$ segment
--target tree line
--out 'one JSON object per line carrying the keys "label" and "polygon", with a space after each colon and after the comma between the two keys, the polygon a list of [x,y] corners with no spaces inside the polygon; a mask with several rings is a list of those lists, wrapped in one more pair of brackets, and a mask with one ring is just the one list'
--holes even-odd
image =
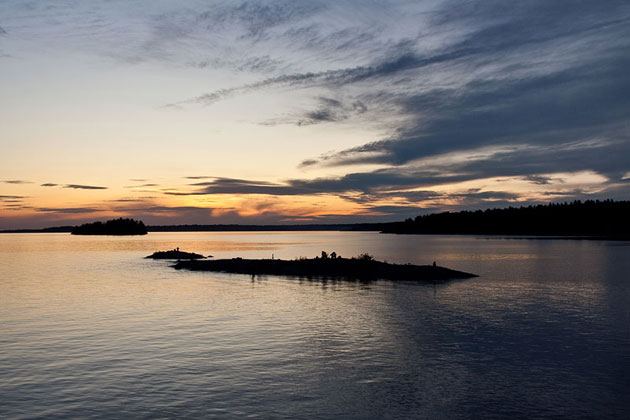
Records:
{"label": "tree line", "polygon": [[400,222],[389,223],[383,226],[382,232],[402,234],[494,234],[560,236],[587,236],[630,237],[630,201],[597,200],[577,201],[520,207],[513,207],[472,211],[446,212],[419,216]]}

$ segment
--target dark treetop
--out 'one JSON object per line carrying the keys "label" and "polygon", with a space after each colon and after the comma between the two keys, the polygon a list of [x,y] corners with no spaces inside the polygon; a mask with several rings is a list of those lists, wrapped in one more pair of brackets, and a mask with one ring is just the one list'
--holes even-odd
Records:
{"label": "dark treetop", "polygon": [[73,229],[71,233],[74,235],[143,235],[147,234],[147,230],[143,222],[130,219],[121,218],[104,222],[106,223],[99,222],[84,224]]}
{"label": "dark treetop", "polygon": [[365,281],[378,280],[439,281],[472,278],[476,275],[433,265],[429,265],[393,264],[374,260],[371,256],[364,254],[356,258],[344,258],[338,257],[332,252],[330,257],[323,251],[322,256],[311,259],[302,258],[294,260],[264,259],[255,260],[238,258],[217,260],[200,260],[180,261],[173,266],[177,269],[187,269],[195,271],[207,271],[257,275],[277,275],[301,277],[336,278]]}

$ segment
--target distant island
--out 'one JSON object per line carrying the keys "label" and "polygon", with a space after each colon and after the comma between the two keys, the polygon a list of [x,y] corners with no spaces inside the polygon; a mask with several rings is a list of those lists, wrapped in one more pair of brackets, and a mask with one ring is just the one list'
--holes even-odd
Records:
{"label": "distant island", "polygon": [[190,260],[197,259],[202,259],[207,258],[202,255],[194,253],[181,251],[177,247],[176,249],[167,251],[158,251],[144,258],[153,259],[186,259]]}
{"label": "distant island", "polygon": [[147,234],[147,230],[143,222],[130,219],[120,218],[118,219],[110,220],[104,223],[100,222],[97,222],[85,224],[73,228],[70,234],[77,235],[143,235]]}
{"label": "distant island", "polygon": [[493,235],[529,235],[534,236],[583,237],[619,239],[630,239],[630,201],[598,200],[594,201],[576,201],[569,203],[556,203],[515,208],[493,209],[472,211],[446,212],[421,216],[401,222],[385,224],[381,230],[384,233],[407,234],[470,234]]}
{"label": "distant island", "polygon": [[371,281],[381,279],[394,281],[398,280],[431,282],[478,277],[473,274],[450,269],[438,266],[434,263],[430,265],[394,264],[375,260],[367,253],[355,258],[346,258],[338,257],[334,252],[329,255],[323,251],[321,256],[309,259],[303,258],[292,260],[268,259],[245,259],[239,258],[215,260],[198,260],[178,261],[173,267],[177,269],[185,269],[195,271],[204,271],[254,275],[275,275],[310,278],[339,278],[349,280]]}

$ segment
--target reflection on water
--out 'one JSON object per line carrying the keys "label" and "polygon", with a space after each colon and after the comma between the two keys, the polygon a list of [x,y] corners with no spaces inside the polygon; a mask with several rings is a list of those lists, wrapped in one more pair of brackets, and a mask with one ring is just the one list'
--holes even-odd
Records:
{"label": "reflection on water", "polygon": [[[630,386],[630,263],[628,242],[521,240],[448,236],[396,236],[362,232],[152,233],[143,237],[75,237],[65,234],[0,235],[0,416],[12,418],[122,417],[407,418],[624,418]],[[435,261],[448,267],[481,274],[479,278],[436,286],[407,283],[320,281],[176,271],[167,262],[142,259],[153,251],[176,248],[219,257],[264,257],[289,258],[318,255],[324,249],[347,257],[366,252],[390,262],[428,263]]]}

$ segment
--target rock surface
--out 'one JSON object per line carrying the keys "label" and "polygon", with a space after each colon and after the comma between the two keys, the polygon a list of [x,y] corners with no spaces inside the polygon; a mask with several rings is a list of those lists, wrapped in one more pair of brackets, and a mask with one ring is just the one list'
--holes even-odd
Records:
{"label": "rock surface", "polygon": [[433,265],[392,264],[365,258],[321,258],[289,260],[267,259],[256,260],[252,259],[234,258],[230,259],[195,261],[181,261],[173,266],[177,269],[186,269],[196,271],[205,271],[235,273],[254,275],[279,275],[303,277],[336,278],[342,278],[350,280],[370,281],[379,279],[390,280],[423,281],[430,282],[477,277],[476,275]]}

